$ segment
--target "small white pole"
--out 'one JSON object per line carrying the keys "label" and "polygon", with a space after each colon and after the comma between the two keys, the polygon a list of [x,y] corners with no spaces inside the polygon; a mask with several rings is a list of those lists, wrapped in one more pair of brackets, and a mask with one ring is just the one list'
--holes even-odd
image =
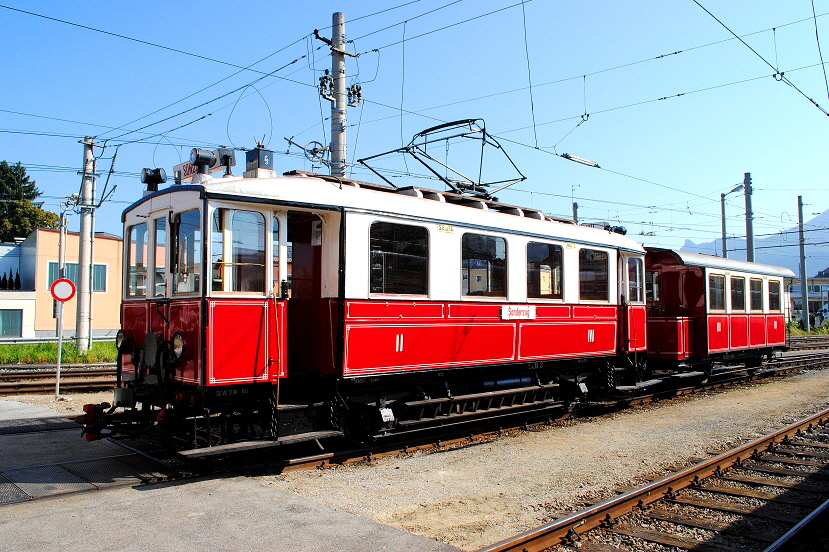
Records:
{"label": "small white pole", "polygon": [[62,350],[63,312],[64,302],[59,300],[58,311],[58,344],[57,359],[56,382],[56,389],[55,396],[56,400],[60,400],[60,380],[61,370]]}

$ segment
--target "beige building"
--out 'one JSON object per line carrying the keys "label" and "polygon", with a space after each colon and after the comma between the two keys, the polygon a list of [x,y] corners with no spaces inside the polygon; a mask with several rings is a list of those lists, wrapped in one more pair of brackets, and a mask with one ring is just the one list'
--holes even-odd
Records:
{"label": "beige building", "polygon": [[[56,320],[54,316],[54,303],[50,291],[51,285],[58,276],[58,252],[59,234],[57,230],[39,228],[26,239],[12,243],[0,244],[0,337],[47,337],[56,335]],[[121,272],[122,238],[109,234],[97,233],[94,243],[94,256],[91,329],[94,335],[114,335],[120,326],[119,312],[122,284]],[[77,285],[79,240],[78,233],[68,233],[66,247],[66,276]],[[64,304],[64,337],[75,335],[77,296]],[[7,275],[7,282],[17,279],[8,277],[9,273],[20,276],[20,289],[1,289],[3,275]],[[8,288],[15,286],[7,284]]]}

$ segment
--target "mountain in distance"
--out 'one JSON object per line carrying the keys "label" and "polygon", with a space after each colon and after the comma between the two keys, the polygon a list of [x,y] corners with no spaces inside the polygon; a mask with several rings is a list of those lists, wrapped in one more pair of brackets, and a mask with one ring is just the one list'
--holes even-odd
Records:
{"label": "mountain in distance", "polygon": [[[755,261],[764,264],[786,267],[799,276],[799,239],[797,224],[776,234],[755,238]],[[829,209],[804,224],[804,237],[807,274],[810,278],[829,267]],[[722,250],[721,239],[698,244],[687,239],[680,250],[690,252],[721,256]],[[728,237],[728,257],[737,260],[746,260],[746,242],[744,237]]]}

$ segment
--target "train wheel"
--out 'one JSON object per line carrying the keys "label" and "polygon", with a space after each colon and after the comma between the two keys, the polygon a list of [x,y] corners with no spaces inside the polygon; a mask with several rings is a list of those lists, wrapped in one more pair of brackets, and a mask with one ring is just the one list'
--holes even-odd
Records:
{"label": "train wheel", "polygon": [[346,438],[357,445],[367,445],[375,441],[372,418],[366,408],[350,402],[347,409],[343,407],[340,411],[339,424]]}

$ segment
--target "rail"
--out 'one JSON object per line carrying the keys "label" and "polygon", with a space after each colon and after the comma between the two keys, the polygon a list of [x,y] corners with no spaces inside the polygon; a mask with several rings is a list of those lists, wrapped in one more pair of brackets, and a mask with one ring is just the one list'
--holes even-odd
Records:
{"label": "rail", "polygon": [[751,442],[717,455],[712,458],[584,509],[550,523],[514,536],[480,550],[479,552],[525,551],[529,552],[542,550],[558,545],[579,540],[581,534],[598,527],[611,528],[616,524],[619,517],[638,509],[643,509],[650,504],[660,500],[674,498],[679,490],[699,484],[700,480],[713,475],[719,475],[732,466],[738,466],[762,451],[788,440],[818,424],[825,424],[829,419],[829,408]]}

